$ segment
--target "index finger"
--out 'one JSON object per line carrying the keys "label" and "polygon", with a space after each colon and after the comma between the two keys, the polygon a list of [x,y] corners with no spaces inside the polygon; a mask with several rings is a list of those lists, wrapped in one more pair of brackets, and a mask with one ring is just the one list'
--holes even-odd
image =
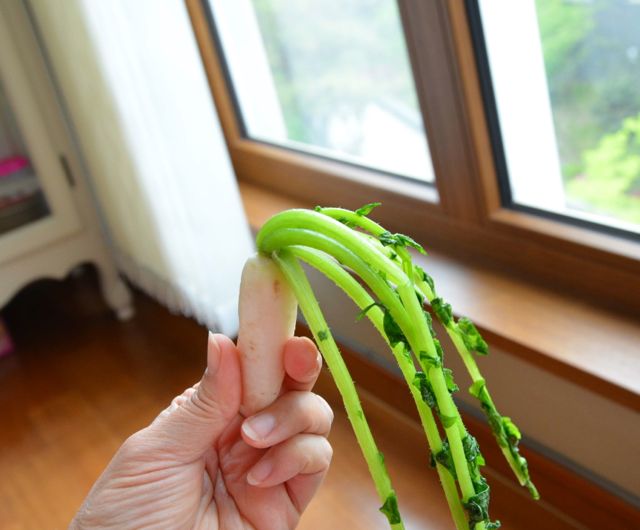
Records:
{"label": "index finger", "polygon": [[287,341],[284,347],[283,355],[285,374],[285,379],[283,385],[283,390],[287,391],[291,390],[304,391],[311,390],[317,379],[322,366],[322,358],[313,341],[306,337],[293,337]]}

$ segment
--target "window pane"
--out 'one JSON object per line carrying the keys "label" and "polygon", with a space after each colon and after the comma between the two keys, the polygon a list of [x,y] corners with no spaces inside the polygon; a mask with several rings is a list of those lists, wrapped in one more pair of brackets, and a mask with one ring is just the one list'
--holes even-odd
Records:
{"label": "window pane", "polygon": [[640,3],[636,0],[545,0],[510,2],[499,0],[480,0],[480,12],[499,119],[512,199],[514,203],[554,212],[633,232],[640,233]]}
{"label": "window pane", "polygon": [[252,138],[295,148],[427,182],[435,180],[397,8],[395,0],[241,0],[209,0],[247,134]]}

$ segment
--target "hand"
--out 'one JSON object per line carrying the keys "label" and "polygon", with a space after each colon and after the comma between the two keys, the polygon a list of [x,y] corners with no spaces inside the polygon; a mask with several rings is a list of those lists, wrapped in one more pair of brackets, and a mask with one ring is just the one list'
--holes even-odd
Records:
{"label": "hand", "polygon": [[301,515],[325,476],[333,453],[327,439],[333,418],[332,410],[323,399],[310,391],[321,369],[321,358],[314,344],[307,338],[293,338],[288,341],[283,352],[286,375],[281,394],[273,404],[246,420],[239,413],[242,380],[237,349],[226,336],[209,334],[207,368],[200,382],[179,396],[148,426],[127,439],[96,483],[71,524],[70,529],[145,528],[235,530],[285,530],[295,528]]}

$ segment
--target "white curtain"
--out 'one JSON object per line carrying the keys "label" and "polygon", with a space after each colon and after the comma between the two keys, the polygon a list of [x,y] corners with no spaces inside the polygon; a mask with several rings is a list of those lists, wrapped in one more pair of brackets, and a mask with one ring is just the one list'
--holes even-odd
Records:
{"label": "white curtain", "polygon": [[237,297],[241,267],[253,246],[215,108],[213,104],[184,2],[180,0],[30,0],[29,4],[38,27],[93,184],[94,189],[119,266],[131,280],[175,310],[192,315],[211,328],[233,335],[237,330]]}

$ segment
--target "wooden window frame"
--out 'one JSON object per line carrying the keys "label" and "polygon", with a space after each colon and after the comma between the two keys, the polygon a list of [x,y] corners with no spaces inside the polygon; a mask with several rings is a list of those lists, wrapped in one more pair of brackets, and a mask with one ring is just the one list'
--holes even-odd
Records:
{"label": "wooden window frame", "polygon": [[434,202],[434,188],[381,174],[375,171],[256,141],[244,136],[219,43],[213,33],[206,0],[186,0],[206,72],[238,179],[297,199],[306,204],[334,204],[338,197],[342,206],[354,208],[377,199],[385,205],[376,212],[376,218],[393,230],[407,232],[429,246],[466,261],[488,264],[517,276],[585,297],[602,305],[635,314],[640,310],[640,244],[620,237],[529,213],[506,208],[502,205],[492,147],[465,4],[464,0],[442,0],[431,2],[420,0],[398,0],[406,41],[436,177],[438,202]]}

